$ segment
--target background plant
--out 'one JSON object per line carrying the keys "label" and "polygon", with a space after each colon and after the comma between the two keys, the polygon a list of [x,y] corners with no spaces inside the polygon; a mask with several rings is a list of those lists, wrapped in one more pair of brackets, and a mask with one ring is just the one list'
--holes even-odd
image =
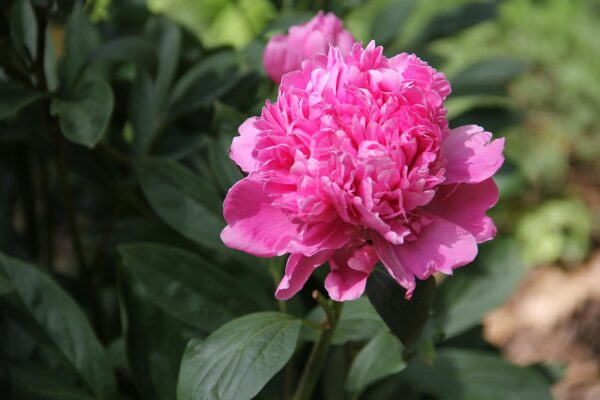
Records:
{"label": "background plant", "polygon": [[[524,243],[527,263],[539,262],[532,234],[564,243],[566,249],[553,256],[566,262],[583,259],[597,238],[592,227],[568,222],[589,214],[587,203],[569,199],[580,196],[578,182],[598,178],[583,176],[573,183],[567,178],[576,171],[597,167],[597,127],[593,105],[599,99],[590,80],[598,60],[593,41],[593,2],[548,1],[544,8],[532,1],[483,2],[451,1],[441,8],[433,1],[387,0],[356,1],[132,0],[117,1],[15,0],[0,5],[0,337],[0,389],[6,398],[65,399],[203,399],[214,389],[223,398],[287,398],[293,394],[319,330],[336,323],[323,373],[317,383],[316,398],[484,398],[547,399],[555,370],[539,366],[526,368],[510,364],[482,339],[480,321],[485,313],[503,303],[524,273],[518,242]],[[318,8],[336,12],[360,40],[375,39],[390,54],[411,50],[448,74],[454,88],[449,105],[452,128],[467,121],[509,138],[509,160],[499,176],[502,199],[496,217],[501,222],[499,239],[483,246],[477,261],[441,283],[423,282],[412,304],[404,303],[402,290],[375,272],[367,287],[368,297],[347,304],[339,315],[324,298],[313,299],[312,292],[323,284],[313,279],[295,300],[278,304],[272,294],[284,260],[261,260],[225,248],[220,239],[223,195],[242,174],[228,158],[228,147],[241,121],[259,111],[265,98],[274,97],[277,90],[262,70],[261,57],[266,38],[314,15]],[[556,52],[538,48],[550,27],[561,47]],[[511,38],[519,30],[538,38],[530,48]],[[580,21],[574,31],[559,17],[566,13]],[[546,229],[539,228],[548,217],[555,222]]]}

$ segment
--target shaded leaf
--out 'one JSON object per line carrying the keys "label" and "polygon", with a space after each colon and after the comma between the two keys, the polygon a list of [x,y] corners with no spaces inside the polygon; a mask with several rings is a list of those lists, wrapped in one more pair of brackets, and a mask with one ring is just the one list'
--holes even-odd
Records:
{"label": "shaded leaf", "polygon": [[241,76],[240,60],[237,54],[232,51],[222,51],[201,60],[194,66],[181,76],[174,86],[169,100],[171,112],[176,115],[184,114],[193,110],[203,105],[210,103],[229,91],[237,82]]}
{"label": "shaded leaf", "polygon": [[371,384],[381,379],[399,372],[403,370],[406,366],[402,353],[403,348],[399,340],[386,329],[381,331],[366,344],[357,355],[352,364],[350,370],[346,383],[346,390],[353,392],[359,392]]}
{"label": "shaded leaf", "polygon": [[300,331],[301,322],[290,315],[272,312],[265,312],[245,316],[228,323],[213,333],[203,342],[194,341],[189,344],[183,357],[177,391],[177,400],[226,399],[237,399],[241,400],[254,398],[262,388],[288,361],[294,352]]}
{"label": "shaded leaf", "polygon": [[514,241],[496,239],[494,242],[481,246],[479,255],[474,263],[455,271],[454,275],[443,282],[437,290],[434,308],[436,319],[438,319],[447,338],[453,337],[477,324],[486,313],[499,306],[508,298],[520,280],[524,272],[519,249]]}
{"label": "shaded leaf", "polygon": [[392,41],[402,30],[416,3],[416,0],[391,0],[380,9],[373,24],[371,34],[372,39],[375,40],[378,45],[385,45]]}
{"label": "shaded leaf", "polygon": [[114,99],[112,90],[110,86],[106,81],[96,79],[85,81],[77,87],[71,98],[59,99],[55,99],[52,103],[52,113],[58,116],[62,133],[69,141],[92,148],[99,142],[107,128],[114,106]]}
{"label": "shaded leaf", "polygon": [[66,88],[73,86],[82,69],[86,63],[92,50],[100,43],[100,36],[96,28],[85,14],[81,5],[78,1],[73,8],[73,10],[67,21],[65,28],[64,41],[64,56],[61,60],[60,69],[63,84]]}
{"label": "shaded leaf", "polygon": [[12,5],[9,12],[10,30],[11,36],[16,43],[18,49],[26,49],[27,57],[30,60],[35,60],[37,48],[37,23],[34,10],[29,0],[17,0]]}
{"label": "shaded leaf", "polygon": [[497,12],[497,6],[496,2],[475,2],[457,6],[447,11],[433,17],[429,23],[419,35],[412,46],[418,46],[433,40],[449,36],[482,22],[496,18]]}
{"label": "shaded leaf", "polygon": [[405,299],[406,290],[396,282],[382,266],[378,265],[373,271],[367,282],[366,292],[369,299],[383,320],[394,334],[399,338],[405,347],[410,347],[419,336],[429,317],[430,310],[433,300],[436,285],[433,276],[424,281],[417,280],[416,288],[410,300]]}
{"label": "shaded leaf", "polygon": [[497,355],[481,352],[445,348],[440,350],[434,364],[429,366],[419,359],[411,363],[401,376],[403,381],[412,386],[416,386],[420,391],[433,395],[442,400],[466,400],[495,399],[528,400],[533,399],[540,400],[551,399],[549,383],[541,374],[534,370],[510,364]]}
{"label": "shaded leaf", "polygon": [[176,385],[180,362],[187,339],[182,335],[185,325],[156,306],[151,295],[140,286],[126,270],[119,269],[119,299],[121,307],[121,314],[124,318],[123,324],[124,328],[125,347],[129,368],[133,376],[135,385],[140,395],[145,400],[171,400],[175,398],[176,392]]}
{"label": "shaded leaf", "polygon": [[452,94],[456,96],[464,95],[483,94],[503,94],[506,85],[518,75],[526,69],[527,63],[519,59],[504,57],[499,57],[479,61],[467,67],[461,71],[451,79],[452,87]]}
{"label": "shaded leaf", "polygon": [[22,109],[36,101],[46,96],[42,93],[30,88],[21,87],[21,86],[9,83],[0,82],[0,120],[2,120],[15,115]]}
{"label": "shaded leaf", "polygon": [[135,172],[143,192],[153,209],[166,224],[190,240],[211,248],[222,249],[223,246],[219,235],[225,224],[221,216],[221,200],[211,185],[205,182],[198,176],[174,162],[156,159],[148,159],[135,162]]}
{"label": "shaded leaf", "polygon": [[[0,254],[0,275],[10,281],[15,290],[14,295],[9,296],[13,310],[22,316],[18,322],[23,322],[26,330],[43,346],[55,349],[63,357],[65,364],[73,368],[98,399],[114,399],[116,395],[116,385],[108,358],[85,316],[74,301],[49,277],[34,267],[15,259]],[[9,300],[5,295],[1,300]]]}
{"label": "shaded leaf", "polygon": [[119,60],[135,62],[140,66],[147,69],[151,74],[155,73],[157,66],[157,56],[155,48],[155,44],[148,39],[136,36],[124,37],[108,42],[102,44],[93,50],[89,56],[89,61],[106,60]]}
{"label": "shaded leaf", "polygon": [[183,322],[191,325],[204,332],[210,332],[236,316],[257,310],[259,306],[251,294],[234,278],[192,253],[172,247],[155,244],[131,244],[119,247],[125,265],[156,305]]}

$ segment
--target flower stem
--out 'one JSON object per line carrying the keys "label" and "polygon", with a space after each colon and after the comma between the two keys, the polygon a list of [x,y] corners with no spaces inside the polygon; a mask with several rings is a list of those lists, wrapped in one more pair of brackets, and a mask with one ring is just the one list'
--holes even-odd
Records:
{"label": "flower stem", "polygon": [[[304,369],[302,376],[293,400],[308,400],[312,399],[312,394],[314,390],[327,356],[328,352],[335,330],[338,321],[341,313],[343,303],[339,302],[329,302],[322,297],[317,291],[313,296],[325,310],[328,320],[327,328],[323,330],[316,344],[314,345]],[[327,308],[323,305],[327,303]]]}

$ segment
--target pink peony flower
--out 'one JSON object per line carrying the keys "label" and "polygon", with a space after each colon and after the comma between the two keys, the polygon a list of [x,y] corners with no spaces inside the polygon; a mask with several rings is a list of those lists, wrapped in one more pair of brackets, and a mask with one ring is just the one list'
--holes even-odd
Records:
{"label": "pink peony flower", "polygon": [[288,35],[276,35],[268,42],[263,55],[264,68],[273,81],[279,83],[283,75],[289,72],[300,69],[302,61],[309,59],[318,53],[326,54],[330,44],[338,47],[343,54],[347,54],[355,41],[353,35],[343,28],[343,22],[332,13],[325,14],[321,11],[308,22],[300,25],[292,26],[289,30]]}
{"label": "pink peony flower", "polygon": [[288,299],[301,289],[314,269],[329,261],[325,286],[331,298],[340,301],[356,299],[363,293],[367,279],[377,261],[381,260],[390,274],[406,289],[408,299],[415,288],[415,279],[425,279],[438,271],[447,274],[473,260],[477,253],[477,244],[494,238],[495,224],[485,213],[498,200],[498,190],[492,178],[503,162],[504,139],[491,140],[491,134],[474,125],[449,129],[443,104],[451,89],[445,77],[414,55],[404,53],[388,59],[381,54],[383,49],[372,42],[364,49],[357,42],[345,57],[339,49],[331,47],[329,53],[304,62],[301,69],[284,76],[276,103],[267,102],[260,117],[249,118],[239,129],[240,136],[233,139],[230,156],[249,175],[231,188],[224,202],[224,215],[228,224],[220,236],[226,245],[261,257],[272,257],[290,253],[283,278],[276,291],[277,299]]}

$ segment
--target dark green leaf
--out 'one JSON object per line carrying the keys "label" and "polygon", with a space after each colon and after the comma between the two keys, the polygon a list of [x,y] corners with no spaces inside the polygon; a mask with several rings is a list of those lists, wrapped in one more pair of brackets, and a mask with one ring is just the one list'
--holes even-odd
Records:
{"label": "dark green leaf", "polygon": [[61,61],[60,67],[62,80],[63,85],[68,88],[73,86],[82,69],[86,63],[92,50],[100,43],[100,36],[96,28],[85,14],[81,5],[78,1],[67,21],[65,29],[64,56]]}
{"label": "dark green leaf", "polygon": [[402,381],[442,400],[478,400],[482,399],[539,400],[551,399],[549,384],[545,378],[535,370],[513,365],[496,355],[475,351],[452,349],[441,349],[433,365],[428,365],[421,360],[413,361],[402,374]]}
{"label": "dark green leaf", "polygon": [[245,316],[228,323],[213,333],[203,343],[193,342],[187,348],[183,358],[177,390],[178,400],[226,399],[236,399],[241,400],[254,398],[262,388],[288,361],[294,352],[300,331],[300,321],[288,315],[274,312],[265,312]]}
{"label": "dark green leaf", "polygon": [[255,311],[260,308],[250,291],[246,290],[237,280],[190,252],[167,246],[152,244],[132,244],[119,247],[125,265],[156,305],[183,322],[191,325],[204,332],[210,332],[236,316]]}
{"label": "dark green leaf", "polygon": [[125,318],[123,325],[128,363],[137,389],[141,398],[145,400],[171,400],[175,398],[176,392],[176,385],[180,362],[188,338],[183,335],[186,325],[168,314],[154,304],[152,297],[125,271],[121,269],[119,273],[119,298],[123,317]]}
{"label": "dark green leaf", "polygon": [[411,47],[418,46],[430,41],[452,35],[477,24],[495,18],[497,13],[497,6],[496,2],[476,2],[460,5],[435,16],[417,38],[415,42]]}
{"label": "dark green leaf", "polygon": [[156,25],[151,27],[156,40],[158,57],[158,74],[156,80],[156,90],[155,94],[158,101],[163,102],[166,100],[177,70],[180,54],[182,38],[181,31],[176,25],[171,23],[166,20],[158,20]]}
{"label": "dark green leaf", "polygon": [[9,14],[11,36],[16,43],[18,48],[27,50],[27,57],[30,60],[35,60],[37,48],[37,23],[34,10],[29,0],[18,0],[11,6]]}
{"label": "dark green leaf", "polygon": [[394,334],[398,337],[406,348],[410,347],[419,336],[428,319],[435,291],[435,279],[431,277],[424,281],[417,280],[417,285],[410,300],[405,299],[406,290],[397,283],[382,266],[378,265],[373,271],[367,282],[366,292],[369,299],[383,320]]}
{"label": "dark green leaf", "polygon": [[147,69],[151,74],[155,73],[157,66],[157,55],[154,43],[145,38],[134,36],[116,39],[103,44],[93,50],[89,56],[89,61],[104,60],[112,60],[131,61],[136,63],[140,66]]}
{"label": "dark green leaf", "polygon": [[99,142],[107,128],[114,106],[114,99],[111,87],[106,81],[96,79],[85,81],[78,86],[70,98],[60,99],[55,99],[52,104],[52,114],[58,115],[62,133],[68,139],[73,142],[92,148]]}
{"label": "dark green leaf", "polygon": [[66,364],[76,370],[83,381],[99,399],[114,399],[116,395],[116,386],[111,367],[105,352],[95,335],[85,316],[74,301],[50,278],[32,266],[15,259],[0,254],[0,275],[10,281],[15,290],[15,294],[10,296],[17,310],[33,321],[25,328],[35,330],[31,333],[43,346],[52,348],[59,352]]}
{"label": "dark green leaf", "polygon": [[494,133],[497,133],[520,123],[523,119],[522,115],[508,108],[500,106],[485,106],[483,107],[476,107],[462,113],[450,120],[450,127],[456,127],[471,124],[476,124],[482,126],[487,130]]}
{"label": "dark green leaf", "polygon": [[446,279],[437,290],[434,308],[436,317],[441,323],[446,337],[452,337],[464,331],[477,324],[486,313],[502,304],[508,297],[514,289],[524,273],[524,268],[521,261],[519,249],[516,243],[511,240],[497,240],[481,247],[479,256],[473,264],[457,270],[453,276]]}
{"label": "dark green leaf", "polygon": [[156,159],[147,159],[135,163],[135,171],[143,192],[153,209],[161,218],[167,224],[181,234],[191,240],[208,247],[218,249],[224,248],[219,235],[225,225],[221,215],[221,200],[211,185],[205,182],[190,171],[174,162]]}
{"label": "dark green leaf", "polygon": [[0,296],[14,292],[14,288],[9,280],[0,275]]}
{"label": "dark green leaf", "polygon": [[13,84],[0,82],[0,120],[16,115],[20,110],[34,102],[44,97],[44,94],[32,89]]}
{"label": "dark green leaf", "polygon": [[369,385],[381,379],[399,372],[403,370],[406,366],[402,353],[403,348],[399,340],[386,329],[381,331],[367,343],[357,355],[352,364],[346,383],[346,389],[351,392],[358,392],[364,389]]}
{"label": "dark green leaf", "polygon": [[416,2],[415,0],[391,0],[380,9],[376,17],[372,28],[371,37],[380,45],[385,45],[392,41],[402,30],[404,25],[411,14]]}
{"label": "dark green leaf", "polygon": [[[371,304],[365,296],[355,301],[345,302],[340,319],[337,325],[332,342],[335,345],[339,345],[353,341],[364,341],[370,339],[386,326]],[[312,321],[320,323],[325,320],[325,313],[321,307],[315,307],[306,318]],[[316,341],[318,337],[318,332],[311,328],[303,332],[303,338],[307,340]]]}
{"label": "dark green leaf", "polygon": [[58,400],[93,400],[94,398],[81,389],[70,385],[62,381],[58,374],[37,365],[29,364],[22,364],[10,363],[8,366],[8,373],[11,386],[12,399]]}
{"label": "dark green leaf", "polygon": [[452,80],[452,95],[458,95],[489,94],[502,94],[505,86],[519,74],[525,70],[527,63],[521,60],[507,57],[500,57],[482,60],[467,67],[456,75]]}
{"label": "dark green leaf", "polygon": [[203,59],[183,75],[176,83],[173,89],[170,99],[171,112],[176,115],[185,114],[201,106],[209,103],[217,99],[231,89],[238,81],[241,75],[239,55],[232,51],[223,51]]}

